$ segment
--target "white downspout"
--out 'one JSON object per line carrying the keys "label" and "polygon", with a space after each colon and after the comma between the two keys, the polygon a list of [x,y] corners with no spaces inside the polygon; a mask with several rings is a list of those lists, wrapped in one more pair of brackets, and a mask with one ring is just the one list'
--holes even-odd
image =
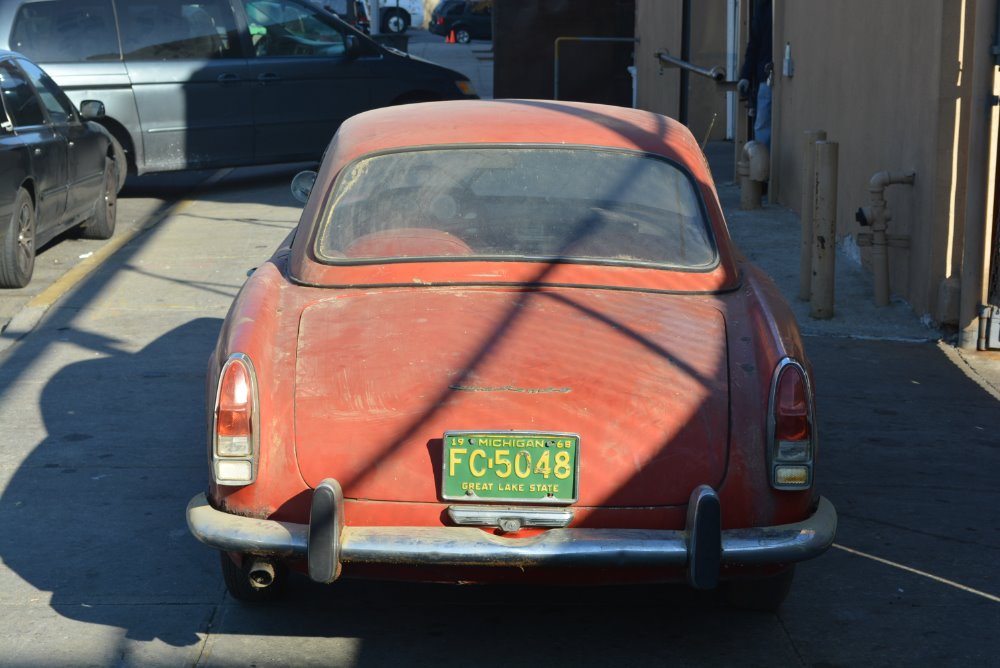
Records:
{"label": "white downspout", "polygon": [[[738,32],[739,12],[739,0],[727,0],[727,45],[726,62],[727,82],[737,82],[739,66],[738,60],[739,54]],[[736,133],[737,116],[739,112],[737,94],[730,89],[726,94],[726,140],[734,140]]]}

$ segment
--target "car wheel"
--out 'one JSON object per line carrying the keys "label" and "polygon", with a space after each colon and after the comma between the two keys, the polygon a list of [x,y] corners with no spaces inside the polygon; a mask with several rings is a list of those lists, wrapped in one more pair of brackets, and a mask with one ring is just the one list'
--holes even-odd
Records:
{"label": "car wheel", "polygon": [[87,239],[108,239],[112,237],[116,226],[116,218],[118,183],[118,172],[115,160],[108,158],[105,163],[102,192],[96,204],[94,216],[80,227],[80,237]]}
{"label": "car wheel", "polygon": [[111,137],[111,145],[116,169],[117,189],[119,193],[124,186],[128,170],[127,158],[124,149],[118,140],[113,137]]}
{"label": "car wheel", "polygon": [[36,220],[33,200],[27,190],[21,187],[16,194],[13,212],[0,244],[0,288],[21,288],[28,284],[32,276],[35,259]]}
{"label": "car wheel", "polygon": [[402,13],[395,11],[391,11],[386,14],[386,16],[383,20],[383,32],[394,33],[399,34],[405,32],[409,26],[409,23],[406,18]]}
{"label": "car wheel", "polygon": [[782,604],[790,591],[794,575],[795,569],[793,565],[782,573],[764,578],[749,580],[739,580],[727,582],[722,585],[722,592],[728,605],[741,609],[765,612],[775,612]]}
{"label": "car wheel", "polygon": [[[242,567],[237,565],[227,553],[220,551],[220,561],[223,578],[228,592],[233,598],[246,603],[263,604],[278,600],[284,595],[287,584],[287,570],[282,564],[274,564],[274,578],[271,585],[263,588],[253,586],[247,571]],[[244,555],[244,560],[252,558]]]}
{"label": "car wheel", "polygon": [[471,36],[467,28],[457,28],[455,31],[455,38],[458,43],[464,44],[468,44],[471,40]]}

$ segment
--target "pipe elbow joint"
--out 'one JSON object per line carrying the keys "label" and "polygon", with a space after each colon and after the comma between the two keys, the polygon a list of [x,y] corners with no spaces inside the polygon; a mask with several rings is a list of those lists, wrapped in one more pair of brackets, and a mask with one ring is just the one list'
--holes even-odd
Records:
{"label": "pipe elbow joint", "polygon": [[915,181],[915,171],[911,170],[905,171],[881,171],[874,174],[871,178],[869,184],[869,191],[873,193],[880,192],[890,185],[897,184],[905,184],[912,185]]}
{"label": "pipe elbow joint", "polygon": [[770,163],[769,152],[767,146],[760,142],[754,141],[748,141],[743,148],[743,152],[749,165],[749,178],[754,181],[765,182],[769,180],[769,167]]}

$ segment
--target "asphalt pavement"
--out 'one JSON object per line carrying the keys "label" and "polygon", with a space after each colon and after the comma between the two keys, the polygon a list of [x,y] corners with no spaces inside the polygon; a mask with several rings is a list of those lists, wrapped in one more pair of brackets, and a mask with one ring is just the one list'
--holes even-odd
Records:
{"label": "asphalt pavement", "polygon": [[470,80],[481,98],[488,99],[493,98],[493,54],[492,41],[473,40],[468,44],[447,44],[443,37],[433,35],[423,30],[412,30],[408,32],[408,51],[411,55],[430,60],[465,74]]}
{"label": "asphalt pavement", "polygon": [[483,667],[535,662],[580,666],[807,666],[992,665],[1000,654],[1000,588],[994,567],[1000,552],[998,421],[997,398],[972,381],[937,342],[813,333],[805,337],[817,379],[821,448],[817,484],[839,509],[840,525],[836,545],[824,556],[800,565],[791,595],[779,614],[755,614],[726,609],[681,589],[482,589],[347,581],[328,588],[296,578],[287,601],[275,608],[247,608],[226,596],[214,552],[193,540],[184,523],[184,507],[191,495],[205,487],[203,378],[205,363],[230,302],[247,275],[293,227],[300,211],[287,190],[294,169],[236,170],[184,200],[114,254],[49,308],[31,330],[0,355],[0,624],[0,664],[15,666],[105,665],[110,666],[328,666],[437,665],[467,656]]}

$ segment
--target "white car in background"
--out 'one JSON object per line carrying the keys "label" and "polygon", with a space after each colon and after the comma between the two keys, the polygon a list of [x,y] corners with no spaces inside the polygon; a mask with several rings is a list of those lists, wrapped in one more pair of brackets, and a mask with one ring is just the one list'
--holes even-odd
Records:
{"label": "white car in background", "polygon": [[[382,33],[402,33],[412,26],[422,26],[424,18],[424,5],[423,0],[378,0],[380,13],[379,19]],[[377,0],[367,0],[371,10],[375,9],[373,5]],[[375,21],[374,12],[370,11],[369,14]]]}

